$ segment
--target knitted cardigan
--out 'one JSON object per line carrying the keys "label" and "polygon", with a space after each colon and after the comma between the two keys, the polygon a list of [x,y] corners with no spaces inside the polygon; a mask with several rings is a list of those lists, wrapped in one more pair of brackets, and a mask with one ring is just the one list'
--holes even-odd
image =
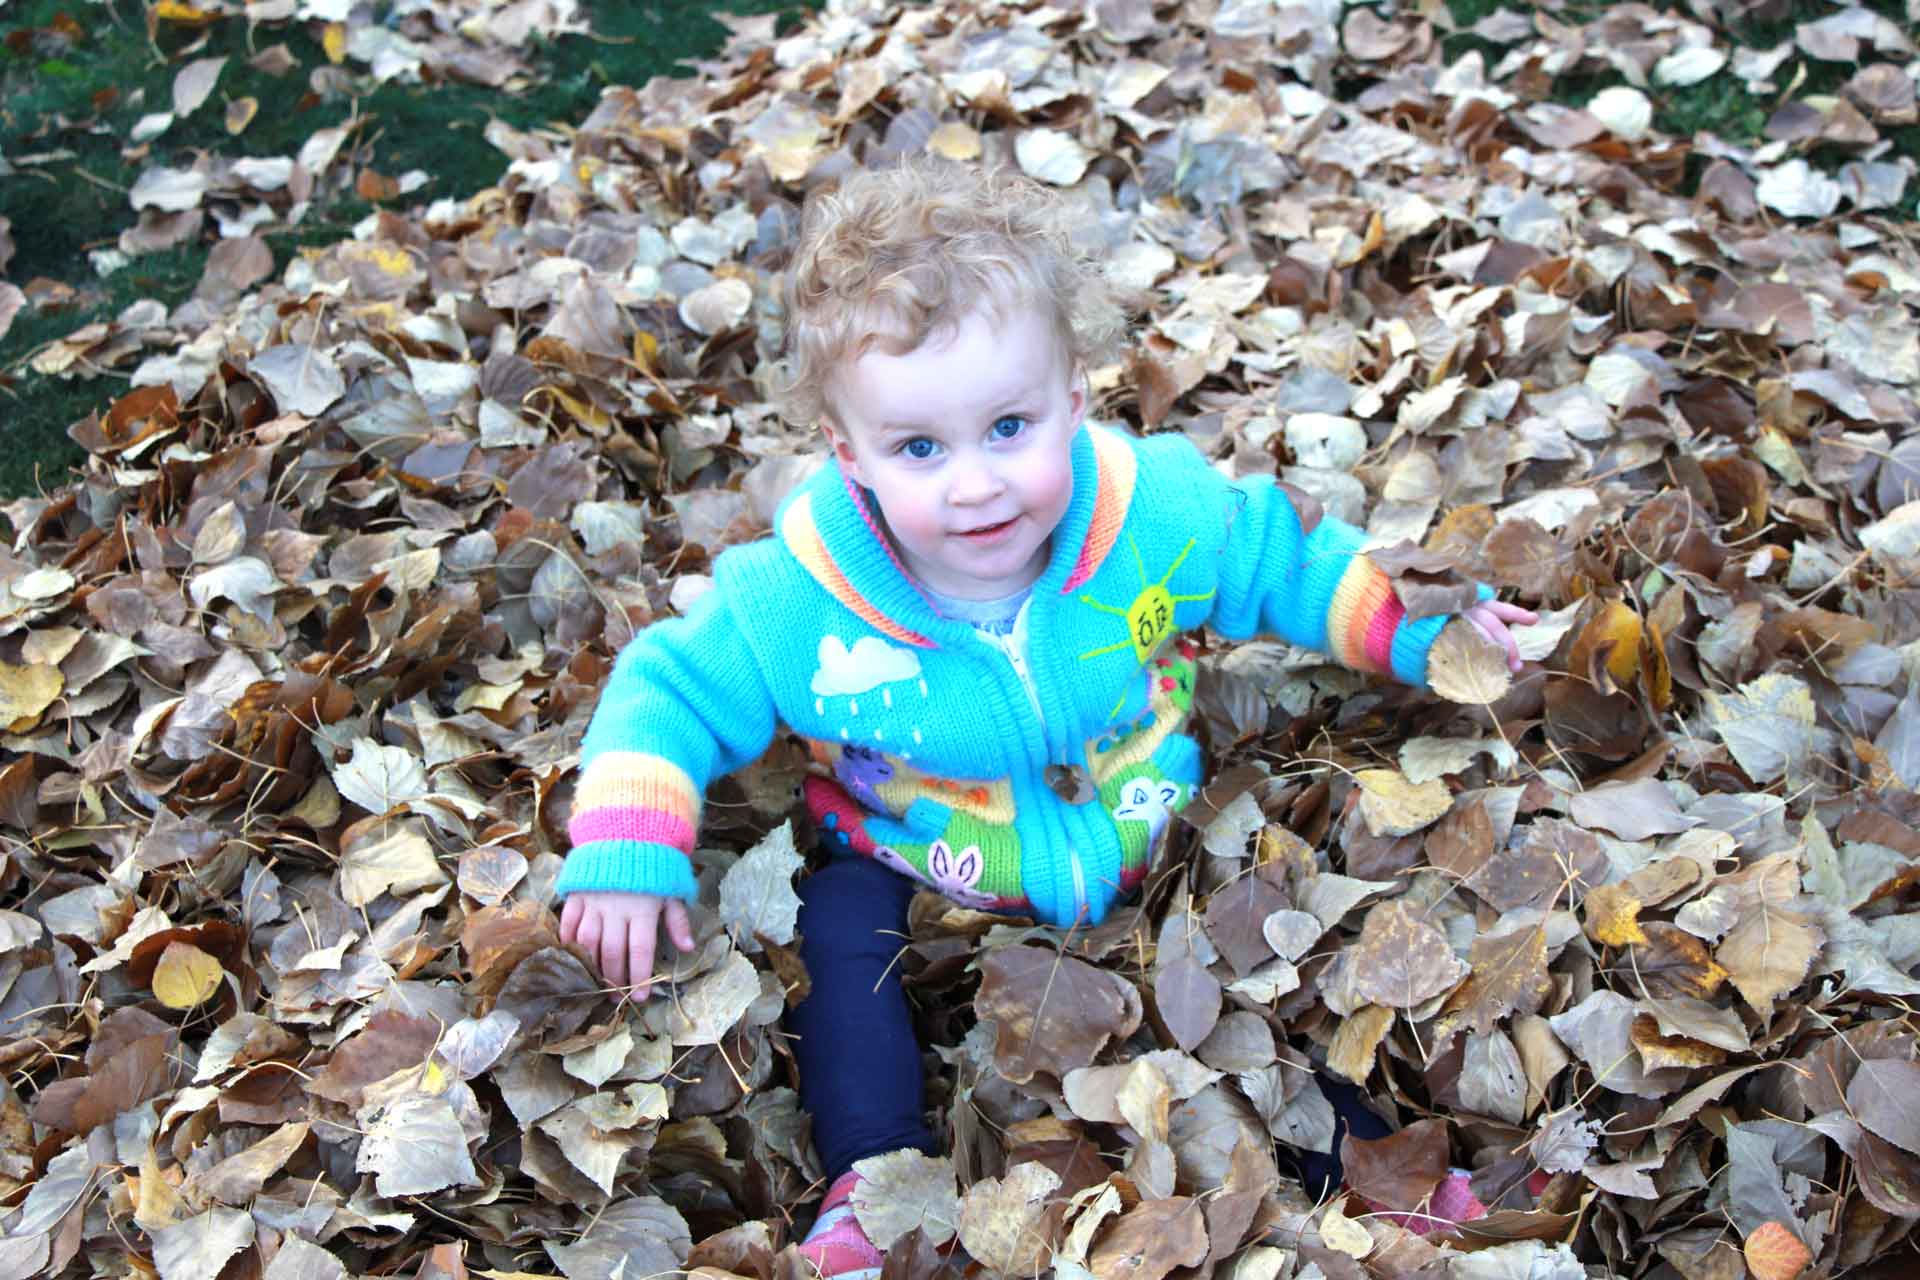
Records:
{"label": "knitted cardigan", "polygon": [[689,859],[708,782],[757,758],[783,724],[808,742],[818,769],[803,791],[822,833],[850,851],[879,859],[969,905],[1030,914],[1049,923],[1097,922],[1143,877],[1172,816],[1201,783],[1202,754],[1186,730],[1194,678],[1194,651],[1181,635],[1204,625],[1233,640],[1270,633],[1348,665],[1424,686],[1428,652],[1447,617],[1407,618],[1387,578],[1361,553],[1362,532],[1330,518],[1305,531],[1291,499],[1267,476],[1230,483],[1178,434],[1139,439],[1110,428],[1085,426],[1072,441],[1073,495],[1012,637],[998,643],[968,624],[939,616],[892,554],[863,493],[831,462],[782,502],[773,537],[725,551],[714,563],[715,586],[683,615],[649,627],[621,652],[585,735],[567,859],[556,892],[615,890],[691,898],[697,893]]}

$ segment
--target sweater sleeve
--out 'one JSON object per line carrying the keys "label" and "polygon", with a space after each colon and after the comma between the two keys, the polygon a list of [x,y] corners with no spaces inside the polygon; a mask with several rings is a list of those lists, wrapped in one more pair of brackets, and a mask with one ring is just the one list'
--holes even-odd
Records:
{"label": "sweater sleeve", "polygon": [[698,895],[690,861],[705,791],[712,780],[757,758],[772,741],[776,715],[771,692],[732,614],[717,589],[701,597],[684,616],[651,625],[622,650],[591,719],[582,745],[582,769],[568,830],[572,846],[555,889],[560,896],[582,891],[623,891],[691,899]]}
{"label": "sweater sleeve", "polygon": [[1269,477],[1251,476],[1224,487],[1228,527],[1212,626],[1228,638],[1243,639],[1256,634],[1275,634],[1293,644],[1323,652],[1349,668],[1391,676],[1416,688],[1426,686],[1428,653],[1451,614],[1408,619],[1388,577],[1362,552],[1364,532],[1327,516],[1307,530],[1290,496]]}

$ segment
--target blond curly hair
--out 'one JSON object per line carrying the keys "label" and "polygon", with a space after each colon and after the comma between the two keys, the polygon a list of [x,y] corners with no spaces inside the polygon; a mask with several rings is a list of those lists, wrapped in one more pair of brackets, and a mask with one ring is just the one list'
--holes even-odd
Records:
{"label": "blond curly hair", "polygon": [[1008,168],[965,165],[923,157],[882,169],[859,172],[809,198],[785,281],[787,349],[775,382],[781,410],[790,420],[807,426],[831,416],[830,385],[837,370],[875,347],[895,355],[913,351],[937,331],[949,329],[983,302],[999,313],[1025,306],[1045,307],[1072,365],[1085,369],[1111,354],[1126,326],[1120,293],[1071,230],[1090,215],[1064,196]]}

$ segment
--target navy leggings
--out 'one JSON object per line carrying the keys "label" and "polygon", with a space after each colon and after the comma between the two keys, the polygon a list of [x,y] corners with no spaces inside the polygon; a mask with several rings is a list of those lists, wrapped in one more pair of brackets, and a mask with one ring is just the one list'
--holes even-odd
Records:
{"label": "navy leggings", "polygon": [[865,857],[841,855],[799,883],[801,952],[811,980],[810,996],[786,1015],[799,1072],[801,1105],[812,1114],[814,1144],[830,1180],[847,1172],[856,1160],[906,1147],[933,1154],[939,1149],[926,1122],[920,1050],[903,988],[898,954],[908,939],[908,907],[917,886],[905,876]]}
{"label": "navy leggings", "polygon": [[[843,853],[799,884],[801,953],[811,979],[811,994],[786,1016],[800,1075],[800,1103],[812,1115],[814,1144],[830,1181],[847,1172],[856,1160],[906,1147],[934,1154],[939,1149],[926,1122],[920,1051],[901,981],[898,954],[908,938],[908,907],[918,885],[907,877],[867,858]],[[1337,1116],[1332,1153],[1294,1152],[1295,1172],[1312,1196],[1323,1196],[1343,1183],[1339,1141],[1348,1134],[1370,1140],[1388,1135],[1390,1127],[1367,1107],[1355,1086],[1322,1073],[1317,1077]]]}

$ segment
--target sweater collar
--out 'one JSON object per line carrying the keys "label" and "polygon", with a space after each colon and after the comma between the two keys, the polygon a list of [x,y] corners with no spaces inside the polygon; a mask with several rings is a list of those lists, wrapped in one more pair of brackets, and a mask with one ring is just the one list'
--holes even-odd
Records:
{"label": "sweater collar", "polygon": [[[777,536],[807,571],[844,605],[883,634],[899,642],[918,647],[935,647],[971,630],[967,624],[942,617],[905,572],[881,531],[868,493],[850,482],[836,460],[831,460],[783,503],[775,520]],[[1084,424],[1072,442],[1073,493],[1066,512],[1054,533],[1047,566],[1032,588],[1036,598],[1071,591],[1092,576],[1114,545],[1130,504],[1136,473],[1135,451],[1116,430]]]}

